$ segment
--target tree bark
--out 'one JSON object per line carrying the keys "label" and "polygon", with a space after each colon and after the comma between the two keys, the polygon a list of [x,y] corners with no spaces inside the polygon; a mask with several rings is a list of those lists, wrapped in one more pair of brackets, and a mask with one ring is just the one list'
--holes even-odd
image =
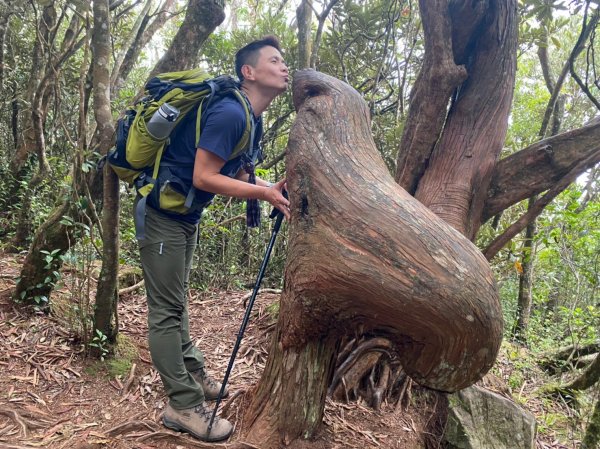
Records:
{"label": "tree bark", "polygon": [[296,11],[296,16],[298,31],[298,69],[310,68],[310,61],[312,50],[312,0],[302,0]]}
{"label": "tree bark", "polygon": [[[103,186],[104,186],[102,225],[103,237],[103,252],[101,272],[97,288],[94,319],[94,333],[101,332],[113,343],[118,332],[116,313],[119,259],[118,254],[119,200],[119,180],[107,163],[104,168]],[[96,140],[100,143],[99,150],[101,154],[106,154],[112,143],[115,130],[111,111],[110,98],[110,71],[111,49],[109,0],[95,0],[93,4],[93,14],[94,22],[92,36],[92,50],[94,114],[97,126],[96,131]]]}
{"label": "tree bark", "polygon": [[[534,253],[534,247],[533,240],[536,230],[536,224],[534,219],[526,228],[525,239],[521,250],[522,258],[522,272],[519,276],[519,288],[517,300],[517,319],[513,331],[513,336],[515,340],[525,345],[527,341],[527,334],[532,305],[532,285]],[[535,202],[536,198],[532,197],[529,201],[529,209]]]}
{"label": "tree bark", "polygon": [[[504,143],[515,82],[517,34],[516,0],[486,2],[481,23],[468,38],[464,51],[468,77],[458,90],[448,113],[442,134],[429,160],[429,164],[417,187],[415,197],[469,239],[474,239],[481,224],[481,212],[494,167]],[[459,29],[463,24],[465,10],[474,2],[451,2],[452,29]],[[482,2],[477,2],[475,7],[480,7]]]}
{"label": "tree bark", "polygon": [[368,108],[358,93],[342,82],[315,71],[299,71],[294,76],[293,94],[297,117],[289,138],[287,157],[288,184],[292,207],[284,285],[279,320],[268,363],[247,416],[248,438],[265,448],[314,435],[321,421],[326,389],[330,381],[338,345],[342,338],[357,327],[389,338],[394,344],[405,371],[420,384],[444,391],[454,391],[472,384],[482,377],[493,364],[501,341],[502,318],[494,279],[488,264],[474,245],[399,187],[391,177],[372,140]]}
{"label": "tree bark", "polygon": [[465,67],[455,63],[452,47],[452,30],[447,0],[420,0],[419,4],[423,25],[425,45],[425,55],[423,65],[411,93],[410,106],[398,154],[395,178],[399,185],[412,194],[415,193],[418,183],[424,173],[433,150],[443,128],[447,113],[447,108],[452,92],[468,77]]}
{"label": "tree bark", "polygon": [[597,399],[592,416],[589,423],[581,445],[581,449],[597,449],[600,445],[600,399]]}
{"label": "tree bark", "polygon": [[488,189],[487,196],[482,214],[482,222],[486,221],[498,213],[519,202],[536,194],[541,193],[553,187],[582,161],[587,160],[586,164],[580,167],[579,174],[600,162],[600,122],[593,122],[583,127],[541,140],[526,148],[499,161],[495,168],[491,183]]}
{"label": "tree bark", "polygon": [[31,74],[28,80],[25,94],[24,103],[30,107],[22,108],[22,112],[28,112],[22,116],[21,129],[19,144],[10,164],[13,175],[19,180],[19,174],[35,144],[35,137],[33,133],[33,126],[31,123],[31,108],[36,90],[45,70],[45,58],[47,50],[44,47],[43,43],[47,42],[49,37],[49,29],[55,27],[57,18],[54,2],[44,7],[42,15],[39,20],[37,28],[37,35],[31,57]]}
{"label": "tree bark", "polygon": [[[63,215],[72,216],[75,212],[69,209],[71,204],[63,203],[52,212],[42,225],[37,229],[20,272],[19,281],[16,286],[14,297],[17,302],[23,302],[29,305],[42,305],[46,308],[57,277],[52,275],[53,271],[58,271],[63,262],[60,258],[70,246],[75,229],[71,226],[66,226],[63,222]],[[51,252],[58,250],[51,264],[46,263],[44,254],[40,251]]]}
{"label": "tree bark", "polygon": [[205,41],[218,25],[222,23],[225,17],[224,7],[223,3],[213,0],[189,0],[185,18],[168,50],[156,65],[152,71],[151,76],[165,71],[182,70],[188,69],[196,64],[200,48]]}

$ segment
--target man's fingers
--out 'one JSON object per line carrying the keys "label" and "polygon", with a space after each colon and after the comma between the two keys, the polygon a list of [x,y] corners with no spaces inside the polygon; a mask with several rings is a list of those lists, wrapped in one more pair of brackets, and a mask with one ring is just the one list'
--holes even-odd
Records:
{"label": "man's fingers", "polygon": [[282,207],[278,207],[278,208],[283,214],[285,218],[289,220],[291,215],[289,208],[290,207],[284,206],[280,206]]}

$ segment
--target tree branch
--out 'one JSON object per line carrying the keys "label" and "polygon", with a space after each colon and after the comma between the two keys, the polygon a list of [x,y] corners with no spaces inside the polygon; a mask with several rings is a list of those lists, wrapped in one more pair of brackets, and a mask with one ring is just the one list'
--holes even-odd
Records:
{"label": "tree branch", "polygon": [[135,64],[141,51],[161,27],[174,16],[171,12],[175,4],[175,0],[166,0],[157,13],[153,21],[149,25],[143,24],[132,44],[127,51],[125,59],[120,68],[119,79],[127,79],[128,76]]}
{"label": "tree branch", "polygon": [[492,242],[483,252],[486,259],[491,260],[502,248],[507,243],[516,235],[520,232],[532,221],[541,214],[546,205],[547,205],[576,179],[578,175],[588,167],[590,163],[589,160],[597,155],[592,155],[587,159],[583,160],[573,167],[569,173],[565,176],[529,208],[527,212],[521,216],[518,220],[506,229],[503,234],[495,238]]}
{"label": "tree branch", "polygon": [[584,47],[584,43],[589,37],[591,33],[596,27],[600,19],[600,8],[594,10],[589,23],[586,23],[589,6],[589,2],[588,0],[584,15],[584,21],[580,35],[576,45],[579,50],[575,56],[573,53],[569,59],[569,66],[571,75],[591,102],[600,110],[600,101],[594,97],[590,90],[575,71],[574,64],[575,60]]}
{"label": "tree branch", "polygon": [[496,166],[482,215],[482,223],[511,206],[535,194],[541,193],[551,188],[578,165],[580,161],[587,161],[581,167],[580,173],[600,162],[600,120],[593,120],[583,127],[541,140],[518,152],[501,160]]}
{"label": "tree branch", "polygon": [[452,29],[448,12],[448,5],[446,0],[419,0],[425,40],[425,56],[422,68],[415,83],[411,96],[409,111],[397,158],[396,182],[413,195],[416,190],[418,182],[425,170],[428,160],[441,132],[446,117],[448,103],[452,93],[467,77],[466,68],[455,64],[452,43]]}
{"label": "tree branch", "polygon": [[152,5],[152,0],[147,0],[147,1],[137,19],[131,29],[127,41],[120,52],[115,59],[110,78],[110,82],[112,97],[114,99],[114,92],[118,82],[121,71],[121,68],[129,51],[129,49],[133,47],[138,39],[142,27],[144,23],[147,23],[147,17]]}
{"label": "tree branch", "polygon": [[321,43],[322,35],[324,24],[327,18],[333,7],[337,4],[339,0],[331,0],[324,9],[321,14],[317,14],[318,22],[317,30],[315,36],[314,44],[312,50],[310,58],[310,67],[315,68],[319,48]]}

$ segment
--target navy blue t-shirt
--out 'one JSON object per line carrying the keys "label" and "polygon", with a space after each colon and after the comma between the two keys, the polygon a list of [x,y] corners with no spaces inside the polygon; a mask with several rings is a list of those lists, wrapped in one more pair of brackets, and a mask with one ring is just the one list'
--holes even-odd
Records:
{"label": "navy blue t-shirt", "polygon": [[[170,143],[166,148],[161,160],[161,167],[166,164],[177,167],[171,169],[181,180],[184,185],[192,186],[193,170],[197,148],[201,148],[217,155],[226,162],[220,173],[229,177],[235,177],[242,168],[244,155],[228,160],[246,128],[246,118],[244,109],[237,99],[230,97],[225,97],[214,102],[207,110],[203,111],[202,124],[199,142],[196,142],[196,131],[197,109],[190,111],[170,136]],[[161,210],[161,212],[175,219],[195,224],[200,220],[201,210],[183,215],[168,212]],[[216,195],[212,193],[196,189],[196,201],[201,203],[208,202]],[[262,134],[262,121],[259,116],[256,127],[254,145],[259,145]],[[150,206],[156,206],[149,201]]]}

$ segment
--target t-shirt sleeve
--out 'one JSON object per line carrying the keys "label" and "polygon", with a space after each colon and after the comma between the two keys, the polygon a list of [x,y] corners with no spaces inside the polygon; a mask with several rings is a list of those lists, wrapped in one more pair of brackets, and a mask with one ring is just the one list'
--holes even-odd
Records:
{"label": "t-shirt sleeve", "polygon": [[207,114],[206,119],[202,127],[199,140],[196,147],[209,151],[215,154],[225,161],[229,159],[235,147],[242,137],[246,125],[245,120],[245,113],[239,104],[224,100],[213,105],[204,113]]}

